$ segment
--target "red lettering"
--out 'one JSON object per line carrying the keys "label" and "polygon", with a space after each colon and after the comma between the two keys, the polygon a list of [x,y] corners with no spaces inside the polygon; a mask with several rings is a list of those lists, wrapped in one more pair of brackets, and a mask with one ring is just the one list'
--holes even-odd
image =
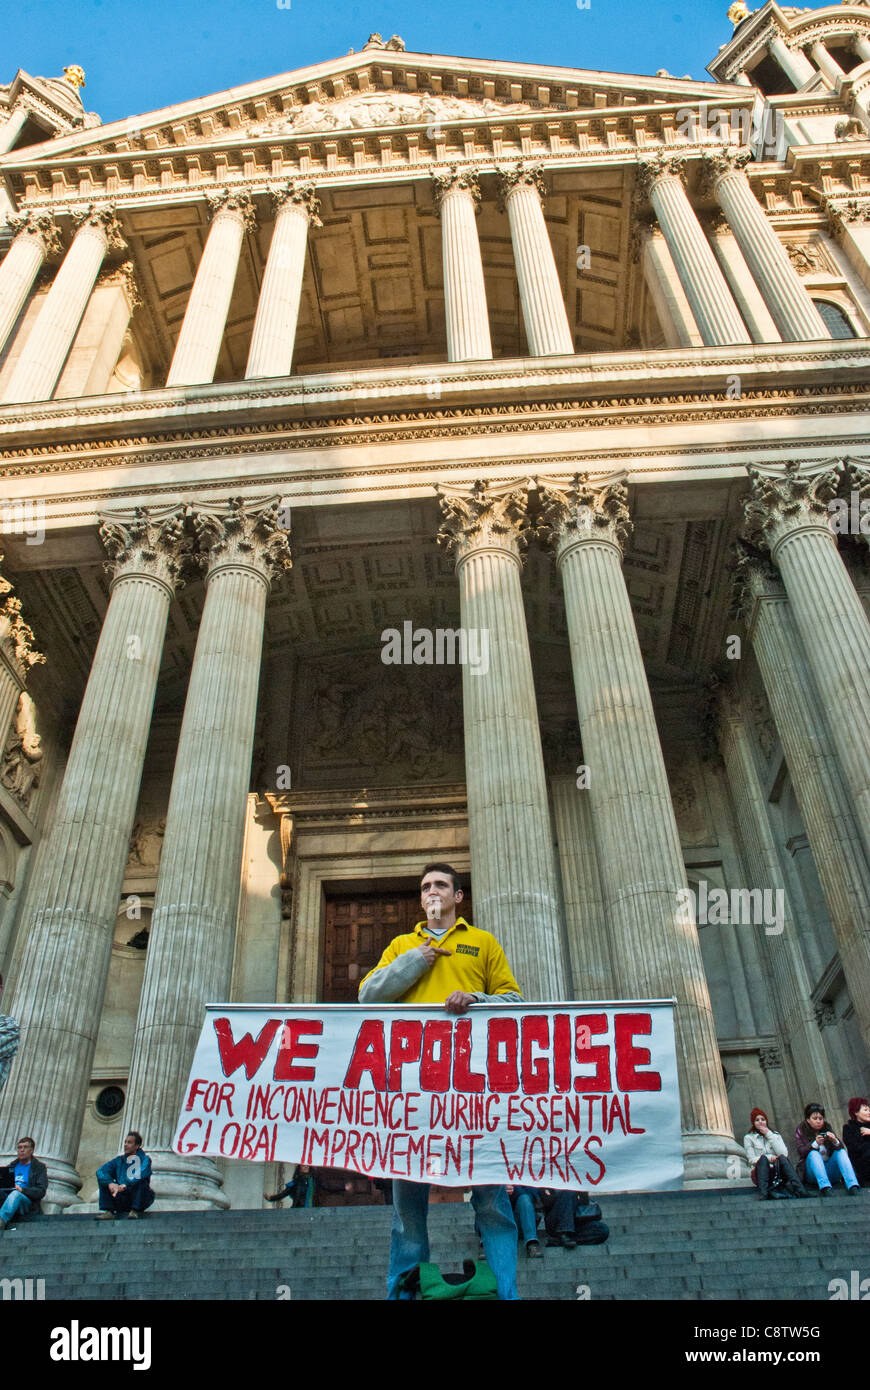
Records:
{"label": "red lettering", "polygon": [[[424,1027],[420,1074],[421,1091],[432,1092],[446,1092],[450,1087],[452,1026],[448,1020],[431,1020],[426,1022]],[[435,1051],[436,1045],[438,1049],[437,1057]]]}
{"label": "red lettering", "polygon": [[254,1153],[252,1141],[257,1131],[257,1126],[254,1124],[246,1124],[242,1133],[237,1156],[241,1159],[252,1159]]}
{"label": "red lettering", "polygon": [[415,1020],[394,1022],[391,1027],[388,1087],[389,1091],[402,1091],[402,1066],[420,1060],[422,1043],[423,1027],[422,1022]]}
{"label": "red lettering", "polygon": [[[490,1091],[498,1093],[513,1093],[519,1089],[518,1061],[518,1025],[515,1019],[494,1017],[489,1020],[487,1039],[487,1073]],[[504,1044],[505,1058],[500,1058],[498,1050]]]}
{"label": "red lettering", "polygon": [[600,1171],[596,1177],[587,1171],[586,1178],[590,1184],[595,1185],[601,1181],[605,1172],[605,1165],[595,1153],[590,1152],[590,1145],[595,1144],[599,1146],[603,1143],[599,1136],[592,1135],[586,1142],[584,1146],[584,1151],[588,1157],[597,1165]]}
{"label": "red lettering", "polygon": [[470,1070],[471,1054],[471,1019],[461,1019],[455,1024],[454,1043],[453,1085],[455,1090],[466,1092],[483,1092],[485,1088],[485,1076],[481,1073],[474,1073]]}
{"label": "red lettering", "polygon": [[225,1076],[230,1076],[243,1065],[247,1079],[251,1080],[258,1069],[262,1064],[280,1026],[280,1019],[268,1020],[255,1040],[249,1032],[237,1042],[233,1039],[229,1018],[219,1018],[212,1021],[217,1038],[221,1065]]}
{"label": "red lettering", "polygon": [[185,1137],[190,1129],[195,1125],[201,1126],[203,1121],[195,1118],[188,1122],[180,1132],[177,1143],[175,1147],[175,1151],[182,1154],[190,1153],[197,1149],[198,1145],[198,1141],[192,1140],[185,1142]]}
{"label": "red lettering", "polygon": [[298,1040],[305,1035],[322,1035],[324,1023],[320,1020],[292,1019],[285,1022],[273,1076],[275,1081],[310,1081],[315,1079],[315,1069],[311,1067],[297,1067],[292,1064],[298,1058],[315,1058],[319,1050],[318,1044],[303,1044]]}
{"label": "red lettering", "polygon": [[[376,1091],[386,1091],[386,1058],[383,1022],[376,1019],[368,1019],[363,1022],[356,1039],[353,1052],[343,1084],[345,1088],[358,1088],[363,1075],[367,1072],[371,1075],[373,1085]],[[363,1166],[365,1167],[365,1141],[363,1141]]]}
{"label": "red lettering", "polygon": [[609,1048],[605,1046],[591,1047],[587,1040],[593,1035],[607,1033],[607,1016],[602,1013],[575,1017],[575,1058],[580,1063],[594,1063],[597,1069],[592,1077],[577,1077],[574,1082],[574,1089],[578,1092],[599,1091],[608,1093],[611,1089]]}
{"label": "red lettering", "polygon": [[556,1013],[553,1024],[553,1073],[554,1087],[557,1092],[568,1092],[571,1088],[571,1041],[570,1016]]}
{"label": "red lettering", "polygon": [[518,1165],[510,1163],[507,1150],[503,1138],[499,1142],[502,1152],[506,1170],[509,1182],[513,1183],[518,1181],[522,1181],[525,1165],[529,1139],[524,1139],[523,1157]]}
{"label": "red lettering", "polygon": [[650,1035],[652,1030],[650,1014],[616,1014],[615,1019],[615,1036],[617,1089],[622,1092],[635,1091],[658,1091],[662,1089],[661,1077],[658,1072],[638,1072],[636,1067],[648,1065],[652,1057],[649,1049],[633,1047],[633,1035]]}
{"label": "red lettering", "polygon": [[532,1058],[532,1047],[536,1044],[546,1047],[549,1043],[549,1021],[545,1015],[526,1014],[522,1019],[522,1071],[523,1093],[528,1094],[543,1093],[549,1091],[549,1060],[544,1057]]}
{"label": "red lettering", "polygon": [[630,1097],[624,1094],[625,1118],[628,1133],[637,1134],[647,1133],[644,1127],[634,1128],[631,1123],[630,1110]]}

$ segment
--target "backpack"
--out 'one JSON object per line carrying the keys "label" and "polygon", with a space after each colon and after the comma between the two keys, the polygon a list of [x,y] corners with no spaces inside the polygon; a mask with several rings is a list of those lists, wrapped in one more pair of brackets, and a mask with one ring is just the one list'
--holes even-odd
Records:
{"label": "backpack", "polygon": [[486,1262],[467,1259],[463,1263],[463,1274],[442,1274],[438,1266],[432,1263],[421,1263],[402,1276],[401,1285],[403,1291],[413,1296],[419,1292],[423,1300],[446,1300],[467,1299],[479,1301],[497,1301],[497,1287],[494,1274]]}

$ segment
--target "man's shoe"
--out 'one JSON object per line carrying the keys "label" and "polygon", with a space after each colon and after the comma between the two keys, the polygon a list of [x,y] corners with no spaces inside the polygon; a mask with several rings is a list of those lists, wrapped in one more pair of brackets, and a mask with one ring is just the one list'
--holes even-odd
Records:
{"label": "man's shoe", "polygon": [[757,1200],[770,1200],[772,1196],[771,1192],[763,1191],[759,1191]]}
{"label": "man's shoe", "polygon": [[141,1219],[144,1215],[144,1213],[136,1210],[131,1210],[128,1214],[128,1219]]}
{"label": "man's shoe", "polygon": [[831,1186],[820,1189],[820,1196],[824,1198],[832,1195],[833,1190]]}
{"label": "man's shoe", "polygon": [[857,1195],[860,1190],[860,1186],[856,1184],[856,1185],[851,1186],[848,1190],[849,1195]]}
{"label": "man's shoe", "polygon": [[269,1202],[276,1202],[284,1200],[289,1194],[285,1192],[281,1192],[279,1193],[265,1196],[265,1200]]}
{"label": "man's shoe", "polygon": [[578,1243],[574,1234],[566,1232],[561,1235],[561,1244],[567,1249],[575,1249]]}
{"label": "man's shoe", "polygon": [[116,1213],[108,1211],[99,1211],[96,1216],[96,1219],[101,1220],[111,1220],[115,1219]]}
{"label": "man's shoe", "polygon": [[539,1242],[536,1238],[526,1243],[526,1254],[528,1258],[543,1258],[543,1253]]}

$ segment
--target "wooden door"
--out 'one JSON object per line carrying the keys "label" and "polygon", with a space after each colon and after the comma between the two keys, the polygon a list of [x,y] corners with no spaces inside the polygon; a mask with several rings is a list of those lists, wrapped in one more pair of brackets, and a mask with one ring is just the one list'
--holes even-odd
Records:
{"label": "wooden door", "polygon": [[[387,893],[328,894],[326,901],[323,1001],[329,1003],[357,1002],[359,982],[377,963],[384,949],[395,936],[409,932],[423,916],[417,889]],[[470,895],[461,904],[461,916],[470,914]]]}

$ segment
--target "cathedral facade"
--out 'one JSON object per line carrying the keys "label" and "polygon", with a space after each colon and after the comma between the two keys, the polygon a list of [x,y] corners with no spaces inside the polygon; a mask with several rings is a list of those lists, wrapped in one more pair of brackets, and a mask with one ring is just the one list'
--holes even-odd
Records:
{"label": "cathedral facade", "polygon": [[430,859],[449,860],[466,878],[474,923],[497,934],[528,1000],[675,999],[687,1183],[746,1181],[740,1139],[756,1104],[787,1134],[813,1099],[837,1117],[870,1080],[870,5],[749,10],[738,0],[708,82],[411,53],[397,35],[301,70],[107,125],[82,105],[83,70],[0,86],[0,603],[0,964],[22,1045],[0,1102],[0,1152],[30,1133],[49,1169],[53,1209],[81,1210],[96,1192],[95,1170],[132,1126],[142,1131],[165,1208],[258,1207],[280,1177],[271,1167],[175,1156],[171,1140],[206,1002],[349,1001],[388,939],[417,919],[419,869]]}

